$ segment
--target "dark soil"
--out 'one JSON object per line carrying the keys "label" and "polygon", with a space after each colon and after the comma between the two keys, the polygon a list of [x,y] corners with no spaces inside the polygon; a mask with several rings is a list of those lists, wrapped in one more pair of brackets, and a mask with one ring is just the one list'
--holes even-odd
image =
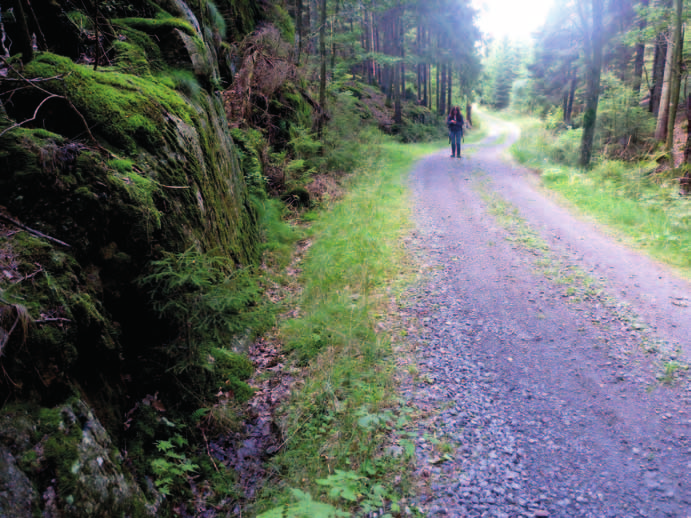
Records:
{"label": "dark soil", "polygon": [[[416,504],[427,516],[691,517],[691,386],[685,366],[691,358],[691,284],[560,206],[541,190],[534,174],[508,162],[506,149],[517,132],[506,126],[509,138],[501,145],[495,135],[455,160],[442,151],[421,162],[412,174],[417,229],[412,244],[429,275],[411,292],[404,312],[418,330],[410,335],[418,359],[418,371],[404,390],[410,403],[428,412],[418,426],[417,453],[422,486]],[[550,247],[545,253],[517,244],[490,212],[480,189],[507,200]],[[593,278],[597,288],[586,291],[579,281],[559,282],[577,267]],[[546,276],[545,256],[557,275]]]}

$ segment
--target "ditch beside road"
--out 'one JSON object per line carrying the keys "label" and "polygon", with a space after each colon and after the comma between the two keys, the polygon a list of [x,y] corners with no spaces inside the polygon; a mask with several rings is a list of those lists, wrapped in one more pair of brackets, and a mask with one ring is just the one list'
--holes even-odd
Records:
{"label": "ditch beside road", "polygon": [[464,149],[463,159],[451,159],[445,150],[418,163],[411,176],[416,229],[409,243],[427,273],[421,283],[409,291],[402,316],[407,320],[418,367],[403,388],[406,399],[426,416],[418,423],[416,443],[420,489],[416,504],[427,516],[560,517],[691,517],[691,384],[685,367],[691,360],[691,284],[555,202],[533,173],[509,162],[507,149],[518,134],[511,124],[492,121],[493,130],[483,143]]}

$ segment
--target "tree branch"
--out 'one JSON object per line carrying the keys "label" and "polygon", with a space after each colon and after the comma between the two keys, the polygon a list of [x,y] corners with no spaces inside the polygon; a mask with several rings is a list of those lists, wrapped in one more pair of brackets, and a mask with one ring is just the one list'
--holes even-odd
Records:
{"label": "tree branch", "polygon": [[43,104],[52,98],[63,98],[56,94],[51,94],[42,101],[39,104],[36,108],[32,117],[21,122],[12,125],[0,132],[0,137],[1,137],[8,132],[21,126],[36,119],[39,111]]}
{"label": "tree branch", "polygon": [[10,217],[0,213],[0,220],[8,222],[38,237],[43,238],[68,248],[72,246],[56,238],[54,238],[34,229],[31,228],[17,221]]}

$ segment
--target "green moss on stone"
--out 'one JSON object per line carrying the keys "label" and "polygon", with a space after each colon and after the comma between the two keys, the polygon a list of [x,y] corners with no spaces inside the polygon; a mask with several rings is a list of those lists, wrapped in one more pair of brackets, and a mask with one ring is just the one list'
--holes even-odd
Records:
{"label": "green moss on stone", "polygon": [[46,53],[40,55],[27,66],[26,74],[35,77],[51,77],[62,75],[63,79],[50,82],[49,88],[58,94],[68,97],[79,111],[91,122],[95,124],[94,133],[103,136],[110,144],[130,152],[135,152],[138,146],[155,152],[164,144],[161,129],[165,124],[165,116],[170,113],[190,124],[194,115],[191,109],[174,91],[154,80],[102,69],[94,70],[90,67],[73,63],[69,58]]}
{"label": "green moss on stone", "polygon": [[168,15],[162,14],[155,18],[121,18],[113,21],[116,23],[128,26],[139,31],[152,34],[164,30],[178,29],[191,36],[195,36],[195,29],[190,23],[182,19]]}

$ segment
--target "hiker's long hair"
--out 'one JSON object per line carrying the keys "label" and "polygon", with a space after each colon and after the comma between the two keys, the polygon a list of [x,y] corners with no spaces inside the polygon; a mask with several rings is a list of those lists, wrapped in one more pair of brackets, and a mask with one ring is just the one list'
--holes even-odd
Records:
{"label": "hiker's long hair", "polygon": [[453,106],[450,111],[448,116],[450,117],[454,115],[455,115],[456,118],[458,118],[462,115],[458,106]]}

